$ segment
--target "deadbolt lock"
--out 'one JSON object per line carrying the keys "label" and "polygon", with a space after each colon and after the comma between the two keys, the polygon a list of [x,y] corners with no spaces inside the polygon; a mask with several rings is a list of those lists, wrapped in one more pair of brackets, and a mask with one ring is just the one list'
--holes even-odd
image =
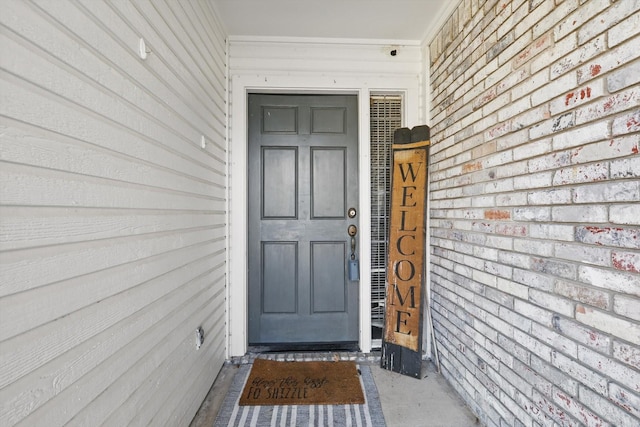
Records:
{"label": "deadbolt lock", "polygon": [[352,207],[348,209],[348,217],[351,218],[351,219],[356,217],[357,212],[355,208],[353,207]]}

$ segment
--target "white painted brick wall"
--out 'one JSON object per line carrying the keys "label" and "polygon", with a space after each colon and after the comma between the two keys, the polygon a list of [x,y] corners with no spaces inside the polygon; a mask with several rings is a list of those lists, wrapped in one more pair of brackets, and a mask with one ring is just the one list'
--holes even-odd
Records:
{"label": "white painted brick wall", "polygon": [[432,287],[435,331],[446,376],[486,426],[640,426],[640,0],[463,0],[447,25],[456,37],[448,37],[445,30],[430,43],[432,107],[431,187],[432,213]]}

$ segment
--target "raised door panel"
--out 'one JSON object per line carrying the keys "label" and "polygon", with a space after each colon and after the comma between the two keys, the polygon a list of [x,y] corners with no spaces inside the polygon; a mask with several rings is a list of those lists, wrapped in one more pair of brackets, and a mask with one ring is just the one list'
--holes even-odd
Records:
{"label": "raised door panel", "polygon": [[262,313],[297,313],[298,265],[298,246],[297,242],[262,242],[262,299]]}
{"label": "raised door panel", "polygon": [[346,108],[327,108],[311,107],[311,133],[316,134],[321,134],[325,133],[330,134],[344,134],[346,131],[346,115],[347,111]]}
{"label": "raised door panel", "polygon": [[298,159],[296,147],[263,147],[262,152],[261,170],[263,175],[262,182],[262,219],[269,219],[296,218],[298,202],[297,191]]}
{"label": "raised door panel", "polygon": [[294,134],[298,133],[298,108],[294,107],[280,106],[264,106],[262,109],[262,121],[261,134]]}
{"label": "raised door panel", "polygon": [[346,183],[345,179],[346,173],[346,148],[311,148],[311,160],[312,164],[311,168],[312,214],[312,219],[326,219],[345,218]]}
{"label": "raised door panel", "polygon": [[311,265],[312,291],[313,301],[312,308],[314,313],[335,312],[344,312],[346,308],[345,304],[346,298],[346,284],[344,268],[335,268],[344,264],[347,255],[345,242],[340,242],[311,242]]}

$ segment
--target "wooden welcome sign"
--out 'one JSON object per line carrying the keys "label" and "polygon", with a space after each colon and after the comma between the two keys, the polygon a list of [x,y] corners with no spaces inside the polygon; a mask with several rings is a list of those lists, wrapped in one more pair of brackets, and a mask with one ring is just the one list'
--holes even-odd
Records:
{"label": "wooden welcome sign", "polygon": [[422,357],[422,332],[424,281],[426,199],[428,166],[429,126],[417,126],[412,129],[404,128],[396,130],[392,150],[392,169],[388,271],[387,276],[385,319],[382,348],[381,366],[386,369],[416,378],[420,377]]}

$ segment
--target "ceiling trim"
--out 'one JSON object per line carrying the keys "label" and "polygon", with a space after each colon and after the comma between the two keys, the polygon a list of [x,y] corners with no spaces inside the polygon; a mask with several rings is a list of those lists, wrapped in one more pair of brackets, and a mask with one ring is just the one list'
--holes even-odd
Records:
{"label": "ceiling trim", "polygon": [[276,43],[292,43],[315,44],[331,44],[342,45],[346,44],[353,45],[383,45],[406,46],[421,46],[422,42],[419,40],[399,40],[377,39],[361,39],[339,38],[294,37],[262,36],[230,35],[228,38],[230,42],[253,42]]}

